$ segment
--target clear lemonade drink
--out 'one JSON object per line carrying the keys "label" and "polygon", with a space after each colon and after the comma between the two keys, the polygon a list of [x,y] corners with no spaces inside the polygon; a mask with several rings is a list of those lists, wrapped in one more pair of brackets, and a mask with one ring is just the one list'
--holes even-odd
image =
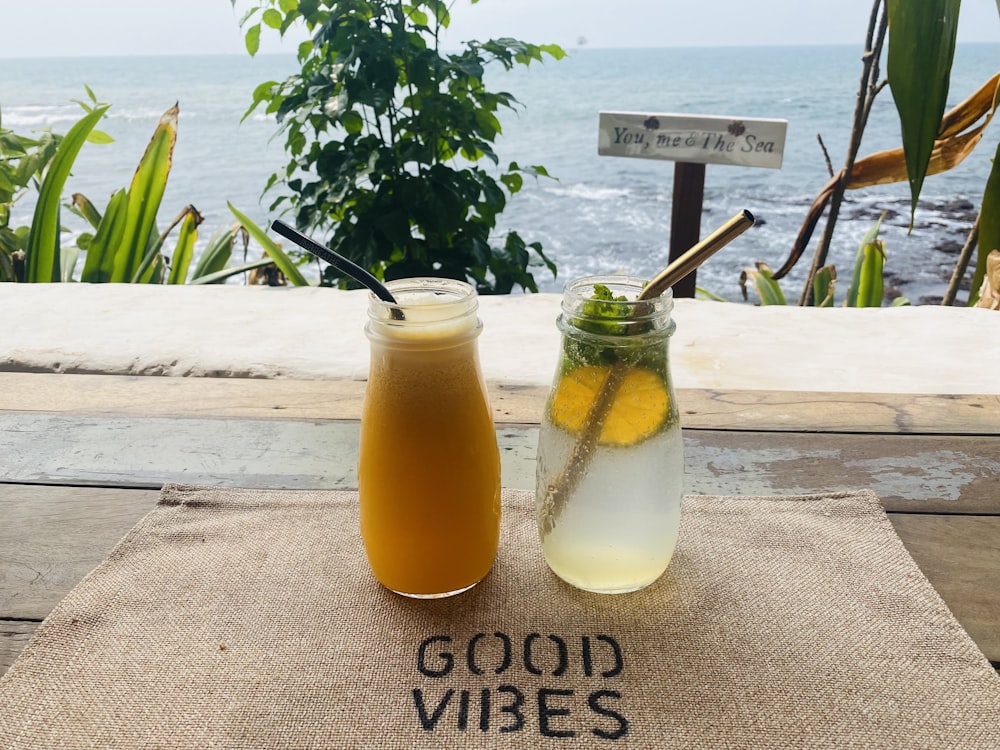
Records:
{"label": "clear lemonade drink", "polygon": [[390,590],[413,597],[432,598],[459,593],[478,583],[490,571],[497,552],[500,517],[500,461],[492,415],[478,358],[477,339],[483,326],[477,317],[478,301],[471,285],[442,279],[408,279],[387,284],[405,318],[397,321],[390,304],[371,297],[366,331],[371,343],[371,364],[362,416],[358,475],[361,531],[368,559],[376,578]]}
{"label": "clear lemonade drink", "polygon": [[582,589],[606,594],[638,590],[655,581],[666,570],[678,538],[684,469],[683,450],[676,402],[670,376],[667,342],[675,327],[670,317],[673,297],[668,293],[650,301],[635,302],[644,282],[628,277],[592,277],[571,282],[566,289],[558,324],[562,334],[561,357],[543,416],[538,449],[536,511],[544,556],[551,570],[567,582]]}

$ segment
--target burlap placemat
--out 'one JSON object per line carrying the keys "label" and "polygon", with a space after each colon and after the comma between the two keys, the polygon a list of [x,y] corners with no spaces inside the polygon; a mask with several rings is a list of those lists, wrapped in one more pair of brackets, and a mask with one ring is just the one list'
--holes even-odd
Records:
{"label": "burlap placemat", "polygon": [[457,748],[618,747],[639,748],[1000,748],[1000,680],[913,563],[872,493],[786,498],[687,497],[680,545],[665,577],[642,593],[605,597],[575,591],[549,573],[539,553],[529,493],[506,491],[501,553],[489,579],[462,597],[433,602],[409,601],[380,589],[367,570],[357,529],[355,493],[241,490],[172,486],[164,489],[161,503],[53,612],[0,684],[0,748]]}

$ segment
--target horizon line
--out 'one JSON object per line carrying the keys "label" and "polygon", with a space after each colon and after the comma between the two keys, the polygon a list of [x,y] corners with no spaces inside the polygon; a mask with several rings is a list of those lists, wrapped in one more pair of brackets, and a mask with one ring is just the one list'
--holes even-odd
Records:
{"label": "horizon line", "polygon": [[[260,52],[252,56],[246,50],[221,52],[167,52],[155,53],[135,52],[105,53],[88,53],[53,55],[6,55],[0,52],[0,60],[14,61],[146,58],[244,57],[252,60],[259,57],[296,57],[295,51],[272,51]],[[583,52],[590,50],[609,51],[625,51],[697,49],[749,49],[772,48],[770,49],[851,47],[862,46],[854,42],[786,43],[763,43],[726,44],[682,44],[655,46],[641,45],[629,46],[591,44],[559,45],[568,53],[576,51]],[[959,40],[956,46],[1000,45],[1000,41],[963,41]],[[441,50],[448,53],[452,48]],[[461,49],[455,46],[454,51]]]}

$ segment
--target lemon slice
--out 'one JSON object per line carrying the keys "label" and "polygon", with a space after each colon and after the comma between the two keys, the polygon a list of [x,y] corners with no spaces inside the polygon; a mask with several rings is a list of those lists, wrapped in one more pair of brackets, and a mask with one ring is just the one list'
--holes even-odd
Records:
{"label": "lemon slice", "polygon": [[[628,446],[642,441],[659,431],[668,418],[670,402],[668,390],[662,377],[646,367],[631,367],[624,375],[612,401],[609,412],[598,440],[601,445]],[[609,366],[585,365],[564,374],[557,385],[550,403],[550,418],[555,425],[573,434],[580,432],[595,401],[610,373]]]}

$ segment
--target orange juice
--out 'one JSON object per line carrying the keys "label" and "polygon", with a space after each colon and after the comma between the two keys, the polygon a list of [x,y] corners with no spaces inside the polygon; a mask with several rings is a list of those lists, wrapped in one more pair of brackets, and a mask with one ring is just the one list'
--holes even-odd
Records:
{"label": "orange juice", "polygon": [[472,286],[454,281],[422,279],[393,282],[388,285],[405,317],[395,321],[388,303],[372,299],[367,333],[371,342],[371,364],[362,417],[358,476],[361,531],[370,565],[377,579],[389,589],[408,596],[432,598],[459,593],[478,583],[491,570],[498,544],[500,514],[500,465],[495,430],[479,363],[476,340],[482,327],[476,316],[477,302]]}

